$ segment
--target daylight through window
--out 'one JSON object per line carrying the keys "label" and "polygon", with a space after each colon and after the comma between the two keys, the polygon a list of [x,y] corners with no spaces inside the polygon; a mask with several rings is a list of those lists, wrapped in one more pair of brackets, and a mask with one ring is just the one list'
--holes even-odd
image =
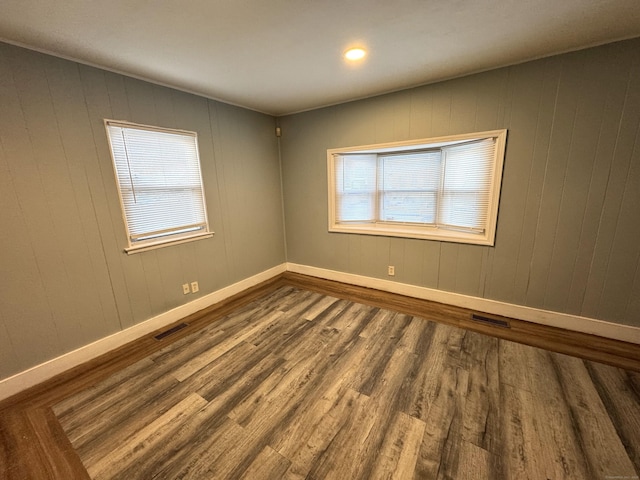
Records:
{"label": "daylight through window", "polygon": [[507,130],[500,130],[415,141],[328,150],[329,192],[329,231],[432,239],[489,245],[494,245],[501,178]]}
{"label": "daylight through window", "polygon": [[160,246],[211,236],[208,225],[198,151],[196,132],[176,130],[105,120],[129,242],[127,252],[139,251]]}

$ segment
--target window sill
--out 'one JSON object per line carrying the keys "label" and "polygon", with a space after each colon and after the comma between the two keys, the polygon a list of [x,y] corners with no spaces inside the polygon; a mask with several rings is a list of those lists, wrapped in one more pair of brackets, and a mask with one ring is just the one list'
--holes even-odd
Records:
{"label": "window sill", "polygon": [[335,224],[329,226],[329,232],[385,236],[431,240],[449,242],[493,246],[495,242],[494,236],[487,233],[481,234],[463,232],[443,229],[435,227],[413,227],[405,225],[399,226],[384,224]]}
{"label": "window sill", "polygon": [[135,254],[166,247],[200,240],[213,237],[214,232],[208,232],[200,234],[177,238],[170,240],[161,240],[151,243],[151,242],[126,248],[124,251],[129,255]]}

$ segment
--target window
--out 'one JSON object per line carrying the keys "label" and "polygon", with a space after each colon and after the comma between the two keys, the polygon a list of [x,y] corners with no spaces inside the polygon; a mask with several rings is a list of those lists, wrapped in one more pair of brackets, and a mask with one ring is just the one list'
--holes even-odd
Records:
{"label": "window", "polygon": [[105,120],[128,238],[128,253],[146,250],[168,244],[172,244],[212,236],[208,226],[197,144],[197,134],[193,132],[174,130],[115,121]]}
{"label": "window", "polygon": [[329,206],[329,231],[430,239],[487,245],[494,244],[506,135],[506,130],[493,131],[396,143],[328,150]]}

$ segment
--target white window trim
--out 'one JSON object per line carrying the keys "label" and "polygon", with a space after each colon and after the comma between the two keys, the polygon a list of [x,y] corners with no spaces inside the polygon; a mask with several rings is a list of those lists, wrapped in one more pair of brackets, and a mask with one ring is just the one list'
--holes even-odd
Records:
{"label": "white window trim", "polygon": [[[492,246],[495,244],[495,237],[507,133],[506,129],[405,141],[331,149],[327,149],[328,183],[328,232],[347,233],[423,239]],[[410,224],[400,224],[379,222],[375,223],[338,223],[336,217],[335,156],[348,153],[363,153],[372,154],[404,152],[420,148],[435,148],[468,141],[488,138],[494,138],[496,142],[492,176],[493,180],[488,206],[486,230],[482,234],[438,228],[437,226]]]}
{"label": "white window trim", "polygon": [[[197,132],[153,126],[125,121],[120,120],[104,119],[105,130],[108,142],[116,184],[123,222],[125,228],[128,246],[123,249],[129,255],[199,240],[213,237],[214,233],[210,228],[208,219],[206,199],[202,177],[199,150],[197,143]],[[175,234],[170,237],[161,237],[157,239],[145,241],[138,244],[132,243],[132,237],[127,220],[125,207],[114,156],[114,150],[108,128],[109,125],[113,125],[160,132],[165,132],[193,136],[196,141],[196,153],[199,169],[200,167],[200,180],[202,195],[202,200],[204,207],[204,219],[205,227],[204,231],[189,232],[182,234]]]}

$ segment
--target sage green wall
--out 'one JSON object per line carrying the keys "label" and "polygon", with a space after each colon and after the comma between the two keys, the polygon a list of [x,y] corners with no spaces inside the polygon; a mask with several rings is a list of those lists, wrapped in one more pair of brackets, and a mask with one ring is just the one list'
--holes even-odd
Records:
{"label": "sage green wall", "polygon": [[[395,265],[395,281],[517,304],[640,326],[640,38],[391,94],[282,118],[282,155],[288,262],[386,279],[387,265]],[[495,248],[431,241],[333,233],[327,233],[327,194],[326,149],[486,130],[501,128],[509,129]]]}
{"label": "sage green wall", "polygon": [[[278,151],[274,130],[275,118],[5,44],[0,44],[0,379],[101,338],[279,264],[285,261]],[[126,238],[103,121],[104,117],[196,131],[198,136],[209,219],[215,234],[213,238],[129,256],[123,253]],[[199,294],[182,295],[181,283],[199,281]]]}

